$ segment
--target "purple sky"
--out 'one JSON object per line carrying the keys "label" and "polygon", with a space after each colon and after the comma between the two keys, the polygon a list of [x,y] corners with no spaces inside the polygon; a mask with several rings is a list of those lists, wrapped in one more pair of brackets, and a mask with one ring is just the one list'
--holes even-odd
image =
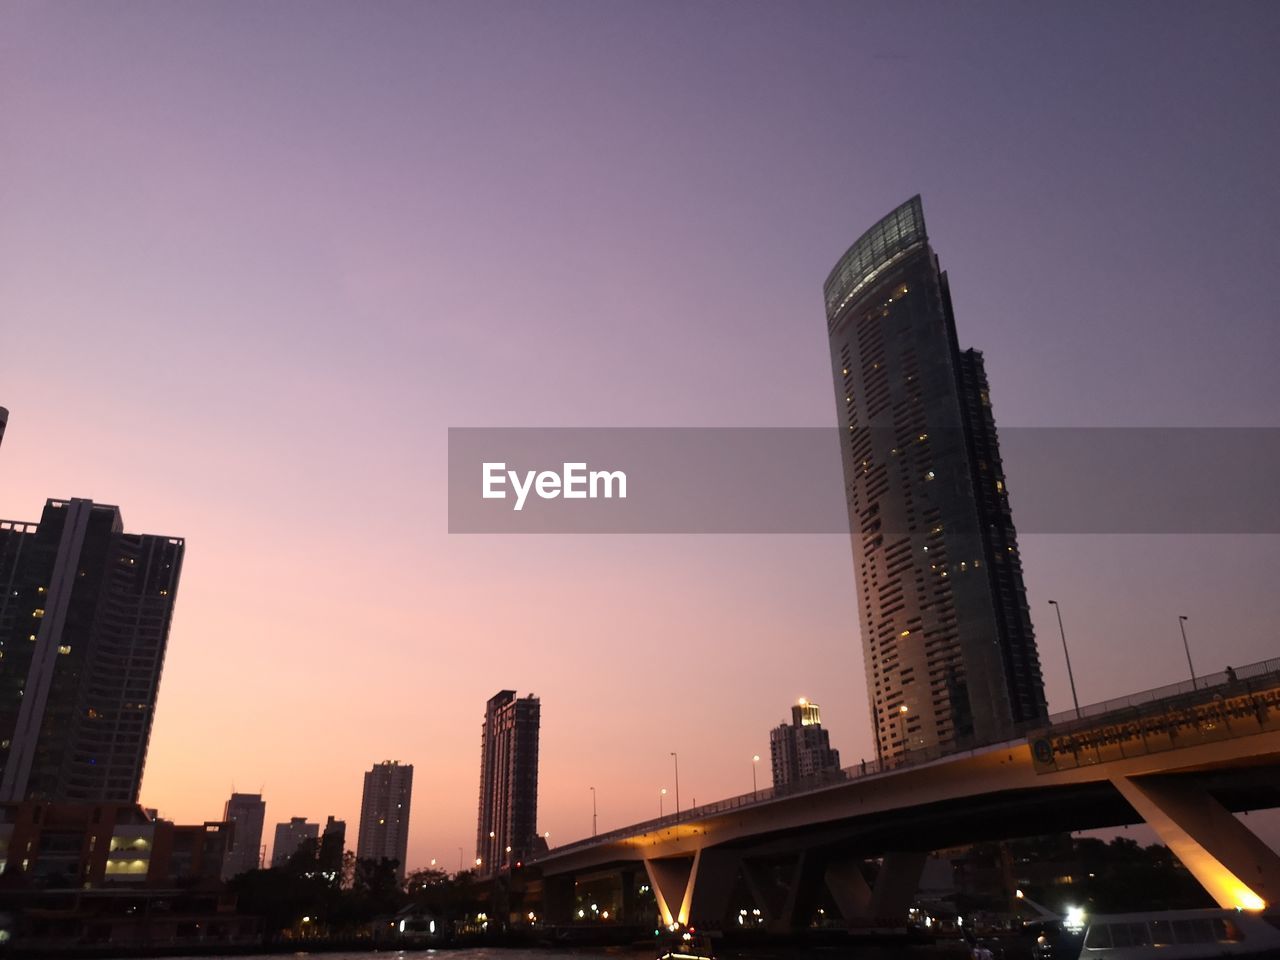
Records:
{"label": "purple sky", "polygon": [[[473,854],[479,727],[485,699],[504,686],[543,697],[541,822],[556,844],[589,833],[593,784],[603,830],[654,814],[679,749],[682,798],[704,801],[750,789],[750,759],[800,694],[817,701],[846,763],[871,752],[848,540],[841,537],[451,537],[444,531],[447,426],[833,425],[821,281],[860,231],[916,191],[951,282],[962,344],[984,349],[1000,425],[1280,425],[1275,377],[1280,145],[1280,7],[1273,3],[995,4],[991,3],[8,3],[0,17],[0,400],[13,414],[0,461],[0,517],[36,520],[45,496],[82,496],[120,504],[129,529],[188,537],[188,551],[142,800],[183,821],[218,817],[229,789],[266,790],[268,824],[296,815],[357,817],[362,769],[387,757],[416,764],[410,868]],[[1203,670],[1280,655],[1277,537],[1025,537],[1026,571],[1053,710],[1070,705],[1049,597],[1062,602],[1082,699],[1091,701],[1183,678],[1176,614],[1184,613]]]}

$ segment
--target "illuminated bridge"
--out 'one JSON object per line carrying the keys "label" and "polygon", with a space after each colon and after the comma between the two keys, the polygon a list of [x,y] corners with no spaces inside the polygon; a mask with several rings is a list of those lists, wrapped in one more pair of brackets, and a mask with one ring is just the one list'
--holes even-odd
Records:
{"label": "illuminated bridge", "polygon": [[[662,921],[717,926],[725,921],[734,885],[743,881],[772,930],[808,924],[808,909],[824,887],[849,924],[906,916],[928,852],[962,844],[1146,822],[1222,907],[1256,908],[1280,902],[1280,858],[1231,812],[1280,806],[1280,660],[1269,661],[1057,715],[1022,738],[940,757],[920,752],[883,764],[858,765],[803,786],[759,790],[551,849],[530,864],[541,873],[543,918],[550,923],[570,921],[576,883],[620,876],[625,914],[639,882],[652,888]],[[861,861],[883,858],[873,888],[862,875]]]}

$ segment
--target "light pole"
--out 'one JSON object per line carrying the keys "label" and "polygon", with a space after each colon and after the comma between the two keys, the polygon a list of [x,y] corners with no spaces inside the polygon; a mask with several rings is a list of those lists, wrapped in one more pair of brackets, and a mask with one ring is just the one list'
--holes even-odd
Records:
{"label": "light pole", "polygon": [[660,803],[660,820],[664,815],[664,799],[667,794],[667,790],[664,786],[660,791],[659,799]]}
{"label": "light pole", "polygon": [[670,753],[674,761],[675,779],[675,792],[676,814],[678,820],[680,813],[679,786],[678,763],[678,754],[674,751]]}
{"label": "light pole", "polygon": [[1079,719],[1081,715],[1070,659],[1065,636],[1065,632],[1058,602],[1049,599],[1048,603],[1054,607],[1057,616],[1067,669],[1073,698],[1073,702],[1077,718]]}
{"label": "light pole", "polygon": [[596,789],[593,785],[590,789],[592,794],[592,804],[593,810],[592,825],[592,836],[597,836],[597,798]]}
{"label": "light pole", "polygon": [[1193,683],[1193,689],[1198,689],[1197,679],[1189,650],[1189,645],[1187,637],[1185,624],[1189,618],[1184,615],[1179,615],[1178,619],[1181,632],[1190,673]]}
{"label": "light pole", "polygon": [[753,792],[753,799],[758,792],[757,777],[756,769],[760,759],[760,755],[753,755],[752,762]]}
{"label": "light pole", "polygon": [[909,711],[908,705],[904,703],[899,706],[898,715],[899,713],[900,736],[902,744],[902,751],[904,760],[908,751],[906,729],[906,716]]}
{"label": "light pole", "polygon": [[459,846],[458,850],[459,858],[459,865],[458,872],[461,873],[463,869],[463,848]]}

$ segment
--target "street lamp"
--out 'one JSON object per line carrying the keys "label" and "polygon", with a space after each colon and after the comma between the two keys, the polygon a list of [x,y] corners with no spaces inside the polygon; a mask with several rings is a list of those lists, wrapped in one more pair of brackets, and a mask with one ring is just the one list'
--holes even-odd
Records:
{"label": "street lamp", "polygon": [[670,754],[674,761],[675,779],[675,791],[676,813],[677,818],[679,818],[680,812],[679,787],[678,762],[678,753],[673,751]]}
{"label": "street lamp", "polygon": [[904,758],[908,750],[907,741],[906,724],[906,716],[909,711],[908,705],[904,703],[899,706],[898,714],[899,714],[900,737],[902,744],[902,750]]}
{"label": "street lamp", "polygon": [[664,799],[667,794],[667,790],[664,786],[660,791],[659,799],[660,803],[660,820],[664,815]]}
{"label": "street lamp", "polygon": [[459,846],[458,850],[459,856],[459,865],[458,872],[461,873],[463,869],[463,848]]}
{"label": "street lamp", "polygon": [[757,776],[756,769],[760,759],[760,755],[753,755],[752,760],[753,793],[753,798],[758,793]]}
{"label": "street lamp", "polygon": [[590,790],[592,795],[593,817],[592,836],[597,836],[597,796],[595,787],[591,785]]}
{"label": "street lamp", "polygon": [[1188,616],[1179,615],[1178,619],[1181,632],[1190,673],[1193,683],[1193,689],[1198,689],[1197,679],[1189,650],[1189,646],[1187,637],[1185,624],[1188,620]]}
{"label": "street lamp", "polygon": [[1064,652],[1073,699],[1077,720],[1081,715],[1069,654],[1067,646],[1059,604],[1055,601],[1049,600],[1049,604],[1053,606],[1057,615]]}

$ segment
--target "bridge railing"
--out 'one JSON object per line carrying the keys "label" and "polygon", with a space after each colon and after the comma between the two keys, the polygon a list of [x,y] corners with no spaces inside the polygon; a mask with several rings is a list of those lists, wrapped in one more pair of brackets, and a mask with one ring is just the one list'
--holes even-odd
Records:
{"label": "bridge railing", "polygon": [[545,855],[559,855],[613,841],[674,828],[684,823],[788,797],[830,789],[857,779],[875,776],[948,758],[953,759],[987,750],[1002,743],[1021,743],[1026,735],[1050,727],[1070,725],[1084,719],[1095,718],[1166,700],[1204,693],[1209,690],[1232,685],[1248,686],[1248,681],[1280,673],[1280,657],[1197,677],[1194,683],[1190,680],[1148,690],[1051,715],[1047,720],[1019,725],[1018,739],[994,741],[963,750],[948,749],[938,746],[910,750],[896,757],[861,761],[857,764],[779,787],[768,787],[630,825],[553,848]]}
{"label": "bridge railing", "polygon": [[1196,677],[1196,681],[1188,680],[1081,707],[1078,713],[1074,709],[1057,713],[1048,717],[1048,725],[1052,726],[1084,718],[1096,717],[1133,707],[1204,691],[1211,688],[1245,681],[1280,672],[1280,658],[1274,658],[1236,668],[1229,667],[1220,672]]}

